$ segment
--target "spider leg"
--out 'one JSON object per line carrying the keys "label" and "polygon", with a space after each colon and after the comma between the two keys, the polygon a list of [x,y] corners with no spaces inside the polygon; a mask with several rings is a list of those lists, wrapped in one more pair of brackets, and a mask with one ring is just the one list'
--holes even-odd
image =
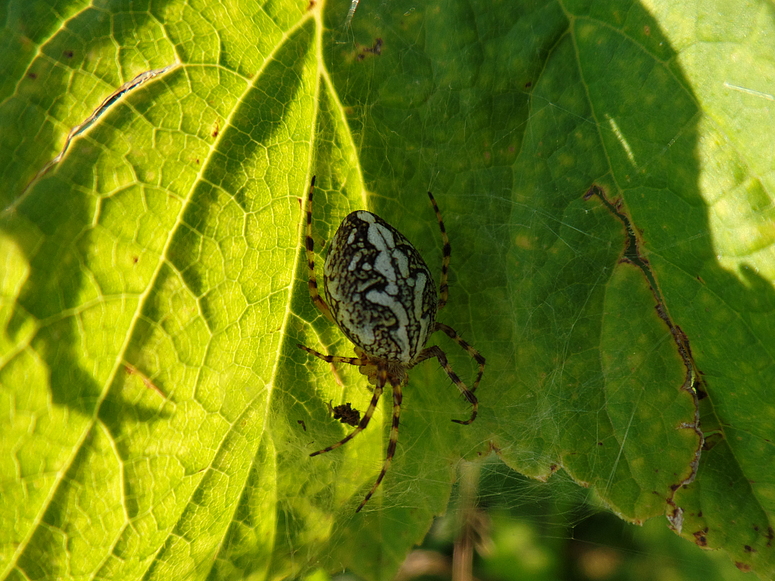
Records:
{"label": "spider leg", "polygon": [[368,407],[356,428],[352,432],[336,443],[323,449],[317,451],[310,454],[311,457],[334,450],[348,442],[367,427],[373,415],[380,397],[383,391],[387,378],[387,367],[380,363],[378,367],[377,383],[374,389],[371,401]]}
{"label": "spider leg", "polygon": [[397,446],[402,399],[402,387],[401,382],[394,383],[391,381],[393,397],[393,410],[392,421],[386,458],[382,468],[375,482],[356,510],[356,513],[360,511],[370,499],[381,483],[390,467]]}
{"label": "spider leg", "polygon": [[479,365],[479,370],[476,378],[470,391],[473,392],[477,389],[481,380],[484,370],[486,360],[479,352],[464,340],[460,336],[454,329],[442,323],[436,322],[435,325],[435,330],[443,331],[446,334],[471,356]]}
{"label": "spider leg", "polygon": [[434,197],[429,190],[428,194],[436,215],[439,225],[443,244],[442,265],[439,289],[439,298],[437,309],[438,311],[445,306],[448,298],[448,271],[450,262],[451,248],[440,211]]}
{"label": "spider leg", "polygon": [[337,356],[333,355],[326,355],[316,351],[302,344],[297,344],[297,347],[304,350],[314,356],[329,363],[344,363],[357,366],[361,366],[366,365],[368,360],[366,358]]}
{"label": "spider leg", "polygon": [[316,176],[313,176],[311,182],[306,203],[306,212],[305,247],[307,260],[308,272],[308,284],[310,296],[312,301],[315,305],[330,321],[335,322],[331,312],[327,304],[320,294],[315,273],[314,242],[312,235],[312,231],[313,211],[312,213],[314,189]]}
{"label": "spider leg", "polygon": [[437,346],[433,346],[427,348],[422,351],[415,361],[415,364],[429,358],[436,357],[442,367],[452,381],[473,407],[471,417],[467,420],[452,420],[453,422],[465,425],[472,423],[476,418],[478,411],[478,401],[472,390],[469,390],[465,384],[454,371],[448,363],[445,353]]}

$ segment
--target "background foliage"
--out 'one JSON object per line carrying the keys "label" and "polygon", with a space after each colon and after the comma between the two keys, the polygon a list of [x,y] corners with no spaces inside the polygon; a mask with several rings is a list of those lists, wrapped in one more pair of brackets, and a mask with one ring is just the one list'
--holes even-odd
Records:
{"label": "background foliage", "polygon": [[[595,491],[607,508],[631,523],[682,510],[681,535],[700,546],[723,548],[740,568],[773,575],[773,321],[775,265],[773,258],[773,7],[764,1],[687,3],[589,1],[361,2],[349,23],[347,2],[137,1],[95,2],[6,0],[0,55],[0,414],[0,571],[3,578],[117,578],[284,577],[319,567],[388,579],[446,506],[456,463],[494,452],[523,475],[545,480],[558,470]],[[319,249],[348,211],[367,206],[407,234],[431,264],[440,264],[440,240],[424,191],[435,191],[453,246],[450,302],[438,319],[453,326],[488,358],[479,419],[467,428],[449,422],[468,411],[438,367],[428,362],[413,371],[406,397],[398,456],[380,492],[360,515],[352,514],[383,459],[382,417],[343,450],[310,459],[307,454],[342,437],[343,427],[328,416],[328,401],[364,408],[370,396],[357,372],[330,369],[294,347],[297,342],[349,356],[350,347],[309,302],[305,284],[300,202],[314,173],[319,183],[314,230]],[[698,409],[685,386],[688,371],[642,271],[620,260],[628,238],[622,223],[599,199],[582,197],[596,183],[631,221],[669,320],[685,334],[705,394],[698,408],[706,441],[695,481],[685,488],[701,440],[692,426]],[[474,365],[452,342],[437,339],[462,377],[473,377]]]}

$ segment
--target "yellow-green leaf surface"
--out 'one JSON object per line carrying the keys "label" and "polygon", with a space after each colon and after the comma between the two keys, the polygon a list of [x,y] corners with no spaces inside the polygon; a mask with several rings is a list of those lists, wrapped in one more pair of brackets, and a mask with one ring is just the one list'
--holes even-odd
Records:
{"label": "yellow-green leaf surface", "polygon": [[[445,508],[458,459],[495,453],[521,473],[544,480],[560,469],[595,492],[611,510],[632,523],[666,515],[682,537],[701,546],[724,549],[741,568],[772,577],[775,500],[775,293],[773,136],[775,113],[775,12],[766,0],[684,3],[575,0],[405,2],[283,1],[96,2],[5,0],[0,56],[0,575],[3,579],[104,578],[129,579],[282,578],[315,570],[352,570],[369,579],[391,579],[406,553]],[[317,174],[313,235],[319,257],[347,212],[368,207],[404,233],[439,273],[442,242],[426,190],[437,196],[452,246],[449,302],[438,316],[487,357],[477,421],[461,427],[470,409],[435,361],[413,368],[405,393],[398,453],[381,488],[361,513],[353,513],[382,467],[391,411],[387,393],[368,430],[342,448],[310,459],[309,454],[337,441],[350,429],[333,419],[328,406],[346,403],[365,411],[372,394],[356,368],[330,366],[295,346],[351,357],[351,345],[308,299],[302,201]],[[434,337],[463,381],[472,381],[477,366],[441,332]]]}

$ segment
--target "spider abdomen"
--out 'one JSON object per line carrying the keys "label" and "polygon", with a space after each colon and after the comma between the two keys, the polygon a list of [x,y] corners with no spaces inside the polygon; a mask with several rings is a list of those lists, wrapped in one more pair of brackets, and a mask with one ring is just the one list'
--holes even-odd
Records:
{"label": "spider abdomen", "polygon": [[332,240],[324,267],[324,284],[332,313],[338,325],[349,339],[369,356],[409,364],[421,351],[434,327],[438,298],[436,286],[427,265],[413,245],[399,232],[376,215],[366,211],[356,211],[348,215],[341,223]]}

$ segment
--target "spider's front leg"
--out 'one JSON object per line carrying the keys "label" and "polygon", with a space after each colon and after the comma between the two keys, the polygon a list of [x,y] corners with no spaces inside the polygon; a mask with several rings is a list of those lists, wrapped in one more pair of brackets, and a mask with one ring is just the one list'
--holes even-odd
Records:
{"label": "spider's front leg", "polygon": [[473,392],[477,389],[482,378],[485,366],[486,360],[477,350],[464,340],[460,336],[454,329],[442,323],[436,322],[434,331],[438,330],[444,332],[473,358],[478,363],[479,367],[478,374],[470,391]]}
{"label": "spider's front leg", "polygon": [[423,350],[418,358],[417,362],[434,357],[438,360],[441,366],[447,374],[450,379],[459,389],[473,407],[471,417],[467,420],[452,420],[453,422],[465,425],[472,423],[476,418],[478,411],[478,401],[472,390],[470,390],[454,371],[448,363],[445,353],[437,346],[432,346]]}
{"label": "spider's front leg", "polygon": [[486,360],[478,351],[460,337],[456,331],[447,325],[437,322],[434,327],[434,331],[439,330],[444,332],[452,339],[472,356],[479,365],[479,370],[473,386],[470,390],[468,388],[451,367],[443,350],[437,346],[432,346],[425,349],[421,352],[415,361],[414,365],[427,359],[435,357],[450,379],[456,386],[473,407],[471,417],[467,420],[452,420],[453,422],[465,425],[472,423],[476,418],[478,411],[478,401],[474,393],[480,383],[483,373]]}
{"label": "spider's front leg", "polygon": [[367,427],[376,409],[380,397],[382,393],[387,380],[387,367],[384,365],[378,365],[377,383],[374,389],[371,401],[368,407],[356,428],[344,438],[336,443],[323,449],[317,451],[310,454],[311,457],[334,450],[348,442]]}
{"label": "spider's front leg", "polygon": [[360,511],[370,499],[381,483],[390,467],[397,447],[402,399],[402,385],[401,381],[395,381],[395,378],[391,377],[391,384],[393,395],[393,410],[392,421],[387,452],[383,466],[377,479],[356,510],[356,513]]}

